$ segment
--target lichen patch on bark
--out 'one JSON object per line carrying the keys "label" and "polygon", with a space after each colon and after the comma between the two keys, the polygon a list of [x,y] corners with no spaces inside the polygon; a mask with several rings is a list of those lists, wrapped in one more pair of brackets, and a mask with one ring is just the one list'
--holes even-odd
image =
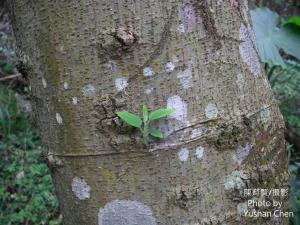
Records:
{"label": "lichen patch on bark", "polygon": [[179,17],[184,26],[185,30],[190,31],[195,27],[197,23],[196,18],[196,13],[193,4],[194,3],[190,0],[184,0],[179,12]]}
{"label": "lichen patch on bark", "polygon": [[66,82],[65,83],[64,81],[63,86],[66,91],[69,87],[68,83]]}
{"label": "lichen patch on bark", "polygon": [[204,152],[204,148],[202,146],[198,146],[196,149],[195,155],[197,159],[201,159],[203,156]]}
{"label": "lichen patch on bark", "polygon": [[75,96],[73,97],[72,98],[72,103],[73,105],[77,105],[78,101],[77,97]]}
{"label": "lichen patch on bark", "polygon": [[177,77],[179,80],[181,84],[184,89],[188,89],[188,88],[192,87],[193,83],[193,81],[192,72],[190,68],[188,68],[182,71],[178,72]]}
{"label": "lichen patch on bark", "polygon": [[231,195],[237,194],[238,195],[242,195],[244,190],[245,187],[246,189],[246,185],[244,181],[242,180],[246,179],[246,176],[243,171],[233,171],[232,173],[224,178],[224,188],[227,193]]}
{"label": "lichen patch on bark", "polygon": [[271,113],[269,109],[268,108],[264,108],[266,109],[261,110],[260,115],[260,119],[262,123],[266,123],[270,120],[271,116]]}
{"label": "lichen patch on bark", "polygon": [[98,225],[115,225],[119,224],[134,225],[156,225],[155,217],[154,219],[151,209],[142,203],[137,201],[125,200],[115,200],[109,203],[108,203],[102,208],[100,208],[98,215]]}
{"label": "lichen patch on bark", "polygon": [[152,93],[151,92],[153,91],[153,88],[149,88],[145,89],[145,93],[148,95]]}
{"label": "lichen patch on bark", "polygon": [[240,38],[241,42],[239,46],[240,55],[242,59],[247,65],[250,71],[256,76],[260,75],[261,73],[261,68],[260,63],[257,52],[254,45],[254,39],[251,35],[250,31],[248,30],[251,28],[247,28],[243,23],[241,23],[240,30]]}
{"label": "lichen patch on bark", "polygon": [[182,100],[180,96],[176,95],[169,97],[167,101],[167,108],[170,108],[175,109],[175,113],[174,111],[169,117],[174,118],[180,121],[185,122],[187,118],[187,104]]}
{"label": "lichen patch on bark", "polygon": [[72,181],[71,187],[72,185],[72,190],[75,195],[78,199],[83,200],[90,198],[90,193],[91,189],[89,185],[88,185],[84,179],[80,179],[79,177],[74,177]]}
{"label": "lichen patch on bark", "polygon": [[236,83],[240,91],[242,91],[244,87],[245,80],[244,79],[243,74],[239,74],[241,73],[237,74],[237,76]]}
{"label": "lichen patch on bark", "polygon": [[185,162],[183,161],[187,161],[189,157],[189,150],[186,148],[182,148],[178,153],[179,160]]}
{"label": "lichen patch on bark", "polygon": [[236,151],[233,156],[233,160],[239,164],[240,166],[242,163],[246,158],[250,152],[250,151],[252,147],[252,145],[248,143],[244,146],[239,146],[237,150]]}
{"label": "lichen patch on bark", "polygon": [[151,67],[146,67],[143,69],[143,73],[145,77],[153,76],[154,74],[154,73]]}
{"label": "lichen patch on bark", "polygon": [[82,88],[82,92],[83,96],[88,97],[92,97],[94,94],[96,90],[94,86],[90,84],[87,85]]}
{"label": "lichen patch on bark", "polygon": [[63,120],[60,114],[61,113],[56,113],[56,120],[58,124],[62,124],[63,122]]}
{"label": "lichen patch on bark", "polygon": [[124,77],[119,77],[121,78],[116,78],[115,81],[115,86],[118,92],[120,92],[124,90],[128,85],[128,79]]}
{"label": "lichen patch on bark", "polygon": [[42,77],[42,83],[44,88],[47,88],[47,82],[44,77],[43,79]]}
{"label": "lichen patch on bark", "polygon": [[165,66],[165,69],[167,73],[172,73],[170,72],[174,71],[175,67],[175,64],[172,62],[167,62]]}
{"label": "lichen patch on bark", "polygon": [[208,119],[212,119],[217,117],[218,115],[218,110],[216,105],[215,104],[210,102],[210,104],[209,102],[205,109],[205,114]]}
{"label": "lichen patch on bark", "polygon": [[242,216],[246,214],[245,213],[248,209],[248,205],[247,201],[245,202],[239,203],[237,206],[237,211],[238,215]]}
{"label": "lichen patch on bark", "polygon": [[182,23],[178,25],[177,31],[181,33],[185,33],[185,29],[184,24],[183,25]]}
{"label": "lichen patch on bark", "polygon": [[194,138],[199,137],[203,134],[203,130],[200,128],[196,128],[192,130],[191,138]]}

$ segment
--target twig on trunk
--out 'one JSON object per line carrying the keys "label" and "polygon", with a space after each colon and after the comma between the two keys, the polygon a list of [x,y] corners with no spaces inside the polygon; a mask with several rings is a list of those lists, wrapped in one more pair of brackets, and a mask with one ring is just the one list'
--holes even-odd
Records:
{"label": "twig on trunk", "polygon": [[13,75],[7,76],[0,78],[0,82],[6,81],[12,79],[17,78],[23,76],[20,74],[15,74]]}

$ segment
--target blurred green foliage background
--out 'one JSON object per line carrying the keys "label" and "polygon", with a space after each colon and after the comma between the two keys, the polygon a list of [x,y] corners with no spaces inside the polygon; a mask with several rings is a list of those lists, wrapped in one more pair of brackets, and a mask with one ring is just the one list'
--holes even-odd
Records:
{"label": "blurred green foliage background", "polygon": [[47,165],[41,161],[41,156],[42,148],[41,148],[37,134],[35,130],[30,123],[25,113],[21,111],[17,101],[17,93],[8,86],[0,86],[0,156],[1,160],[0,169],[0,204],[1,208],[0,215],[0,224],[6,225],[29,224],[59,224],[58,203],[54,191],[54,189]]}
{"label": "blurred green foliage background", "polygon": [[[16,68],[17,61],[15,51],[15,46],[10,27],[7,11],[4,6],[2,1],[0,1],[0,159],[0,225],[56,225],[61,224],[62,219],[59,210],[58,204],[49,170],[42,157],[42,148],[36,131],[31,122],[29,117],[31,109],[30,103],[27,99],[27,87],[25,81],[20,77]],[[15,74],[17,78],[11,79],[5,79]]]}

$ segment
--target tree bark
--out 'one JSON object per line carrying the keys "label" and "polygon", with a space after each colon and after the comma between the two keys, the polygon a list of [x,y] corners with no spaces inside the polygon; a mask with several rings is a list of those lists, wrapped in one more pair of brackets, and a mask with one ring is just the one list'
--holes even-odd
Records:
{"label": "tree bark", "polygon": [[[289,179],[284,139],[284,124],[271,90],[259,61],[255,46],[246,1],[209,0],[132,0],[75,0],[55,1],[51,0],[35,1],[10,0],[9,4],[21,67],[28,76],[36,119],[47,154],[64,219],[65,225],[170,225],[221,224],[225,225],[258,224],[288,224],[288,218],[279,217],[261,218],[243,216],[250,196],[244,196],[244,189],[288,189]],[[143,104],[153,110],[164,106],[177,110],[170,116],[151,125],[164,132],[164,140],[151,139],[148,146],[144,146],[139,132],[124,125],[116,116],[116,112],[124,110],[139,114]],[[282,210],[287,212],[288,196],[276,198],[284,203]],[[277,199],[269,195],[266,200]]]}

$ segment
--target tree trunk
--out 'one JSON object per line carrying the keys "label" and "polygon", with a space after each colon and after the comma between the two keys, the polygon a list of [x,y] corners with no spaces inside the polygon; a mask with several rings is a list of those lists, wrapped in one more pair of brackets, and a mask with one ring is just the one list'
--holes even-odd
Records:
{"label": "tree trunk", "polygon": [[[54,180],[64,219],[65,225],[170,225],[221,224],[225,225],[258,224],[288,224],[288,218],[271,216],[267,218],[245,216],[244,210],[252,210],[247,201],[256,197],[244,195],[244,189],[281,189],[288,188],[289,179],[283,131],[284,125],[279,111],[257,55],[246,1],[212,0],[131,0],[67,0],[63,1],[43,0],[9,0],[10,9],[22,72],[28,75],[35,115]],[[163,140],[149,139],[149,146],[144,146],[139,131],[124,125],[116,116],[116,112],[125,110],[136,114],[140,113],[142,105],[147,105],[152,111],[163,106],[176,109],[172,115],[151,125],[164,132]],[[288,205],[288,196],[280,197],[266,196],[266,200],[278,199],[284,203],[282,210],[286,212]],[[271,211],[275,209],[272,205],[265,210]]]}

